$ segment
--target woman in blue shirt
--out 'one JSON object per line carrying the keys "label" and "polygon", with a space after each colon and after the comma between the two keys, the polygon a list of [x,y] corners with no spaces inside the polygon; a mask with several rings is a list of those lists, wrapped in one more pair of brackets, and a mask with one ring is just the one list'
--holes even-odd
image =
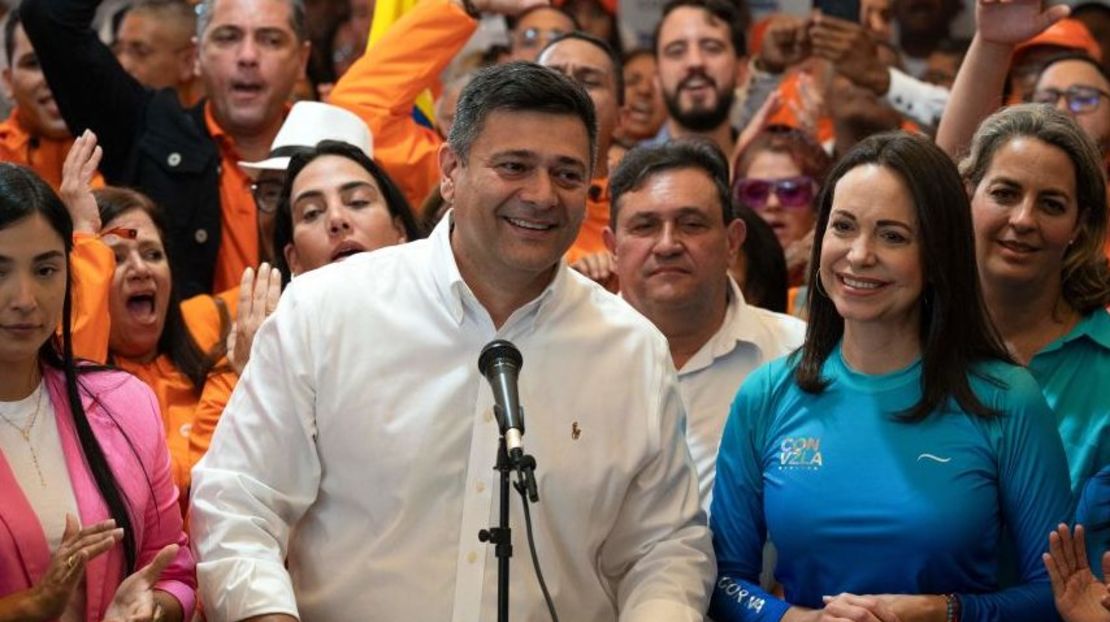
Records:
{"label": "woman in blue shirt", "polygon": [[1110,461],[1110,393],[1099,386],[1110,377],[1110,317],[1105,308],[1110,302],[1110,271],[1104,251],[1107,229],[1106,189],[1099,150],[1069,115],[1044,105],[1031,104],[1004,109],[985,120],[975,134],[969,155],[959,166],[970,192],[981,284],[988,310],[1011,354],[1033,374],[1055,414],[1068,459],[1073,493],[1078,496],[1085,481]]}
{"label": "woman in blue shirt", "polygon": [[[1051,413],[1030,374],[1012,363],[985,313],[976,273],[968,198],[953,162],[927,139],[904,134],[885,134],[863,141],[837,164],[821,197],[809,282],[815,283],[805,344],[796,354],[764,366],[749,376],[737,396],[722,438],[710,521],[720,570],[709,614],[719,622],[735,620],[1042,621],[1055,619],[1052,595],[1041,557],[1048,532],[1067,516],[1070,503],[1066,462]],[[1000,591],[997,582],[999,541],[1004,527],[1015,538],[1021,584]],[[768,534],[779,550],[775,578],[783,589],[783,599],[762,591],[757,584],[763,544]]]}

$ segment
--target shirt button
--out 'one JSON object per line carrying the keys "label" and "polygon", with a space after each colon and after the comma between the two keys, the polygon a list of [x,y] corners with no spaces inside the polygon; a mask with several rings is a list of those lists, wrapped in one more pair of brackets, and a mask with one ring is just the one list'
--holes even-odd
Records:
{"label": "shirt button", "polygon": [[195,241],[199,244],[204,244],[208,239],[208,232],[204,229],[199,229],[195,231],[194,237]]}
{"label": "shirt button", "polygon": [[472,551],[467,554],[466,558],[468,563],[472,564],[476,563],[478,557],[476,552]]}
{"label": "shirt button", "polygon": [[172,167],[176,167],[180,164],[182,159],[181,155],[177,152],[172,152],[167,158],[167,164]]}
{"label": "shirt button", "polygon": [[179,430],[179,434],[183,437],[188,437],[190,433],[192,424],[191,423],[187,423],[180,426]]}
{"label": "shirt button", "polygon": [[486,486],[483,482],[479,481],[478,483],[477,481],[475,488],[478,493],[482,493],[486,490]]}

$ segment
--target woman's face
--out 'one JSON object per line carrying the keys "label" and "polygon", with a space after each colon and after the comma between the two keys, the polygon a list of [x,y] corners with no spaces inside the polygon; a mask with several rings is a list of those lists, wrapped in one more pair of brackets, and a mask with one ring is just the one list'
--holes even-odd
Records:
{"label": "woman's face", "polygon": [[338,155],[324,155],[314,159],[299,172],[292,185],[290,199],[293,227],[292,242],[284,250],[288,264],[295,275],[310,271],[334,261],[340,261],[355,253],[372,250],[406,241],[403,224],[391,215],[382,191],[369,171],[353,160]]}
{"label": "woman's face", "polygon": [[9,371],[35,361],[40,347],[49,339],[60,324],[68,275],[64,242],[42,214],[35,213],[0,229],[0,363]]}
{"label": "woman's face", "polygon": [[740,200],[751,208],[770,225],[779,241],[784,248],[806,236],[815,224],[813,201],[816,194],[816,185],[811,178],[805,176],[789,154],[775,151],[763,151],[756,154],[751,161],[741,183]]}
{"label": "woman's face", "polygon": [[906,326],[908,330],[916,330],[924,281],[918,222],[912,197],[899,176],[887,168],[873,164],[866,164],[850,170],[836,183],[828,224],[823,234],[819,275],[823,288],[846,323],[876,324]]}
{"label": "woman's face", "polygon": [[1076,192],[1076,176],[1071,160],[1063,150],[1032,137],[1018,137],[1011,140],[997,150],[985,175],[973,192],[971,201],[976,240],[976,250],[980,277],[987,287],[1059,288],[1065,253],[1078,233],[1079,211]]}
{"label": "woman's face", "polygon": [[130,238],[123,234],[107,234],[104,239],[114,253],[116,264],[109,299],[111,323],[109,349],[114,355],[141,361],[150,361],[157,355],[157,345],[162,333],[170,300],[171,272],[161,236],[148,214],[138,207],[124,212],[104,225],[105,233],[117,228],[135,231],[135,238]]}

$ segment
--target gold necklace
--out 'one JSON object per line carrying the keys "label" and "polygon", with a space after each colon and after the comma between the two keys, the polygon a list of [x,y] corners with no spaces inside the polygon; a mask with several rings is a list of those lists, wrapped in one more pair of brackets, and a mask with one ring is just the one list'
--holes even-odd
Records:
{"label": "gold necklace", "polygon": [[0,419],[16,430],[27,444],[31,455],[32,461],[40,481],[40,485],[44,488],[46,487],[46,481],[31,439],[31,433],[38,418],[41,410],[44,389],[41,385],[38,389],[38,397],[36,401],[36,406],[29,423],[22,427],[18,426],[7,417],[4,413],[0,413]]}

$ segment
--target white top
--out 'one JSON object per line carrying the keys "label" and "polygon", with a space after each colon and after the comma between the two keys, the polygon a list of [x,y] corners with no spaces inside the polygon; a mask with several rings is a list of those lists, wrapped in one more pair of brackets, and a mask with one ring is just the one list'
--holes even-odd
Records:
{"label": "white top", "polygon": [[700,498],[704,509],[708,510],[715,476],[716,459],[722,433],[733,400],[741,384],[748,374],[761,364],[787,354],[801,345],[804,340],[806,325],[800,319],[746,304],[740,289],[734,280],[729,276],[729,299],[725,317],[720,328],[686,363],[678,373],[682,399],[687,411],[687,442],[698,473]]}
{"label": "white top", "polygon": [[[531,507],[539,559],[561,619],[578,622],[702,620],[716,570],[708,531],[698,501],[696,479],[682,435],[683,412],[667,344],[662,335],[626,303],[561,265],[551,285],[539,297],[516,311],[499,331],[460,276],[449,243],[449,217],[427,239],[359,255],[300,276],[258,332],[248,366],[228,404],[208,452],[193,471],[192,530],[204,607],[210,618],[236,620],[266,612],[299,615],[304,620],[386,620],[471,621],[495,619],[497,565],[492,548],[476,536],[497,519],[496,453],[498,434],[491,389],[476,368],[481,348],[496,337],[513,341],[524,357],[518,388],[525,415],[524,448],[536,458],[540,504]],[[529,558],[519,495],[512,493],[513,555],[510,595],[512,620],[523,622],[549,619]]]}
{"label": "white top", "polygon": [[[65,517],[67,513],[79,516],[77,505],[59,435],[55,412],[44,382],[40,382],[31,394],[21,400],[13,402],[0,402],[0,450],[42,527],[49,549],[53,553],[60,546],[65,527]],[[83,620],[85,596],[84,579],[75,590],[60,621]],[[20,429],[28,430],[29,442],[20,433]]]}

